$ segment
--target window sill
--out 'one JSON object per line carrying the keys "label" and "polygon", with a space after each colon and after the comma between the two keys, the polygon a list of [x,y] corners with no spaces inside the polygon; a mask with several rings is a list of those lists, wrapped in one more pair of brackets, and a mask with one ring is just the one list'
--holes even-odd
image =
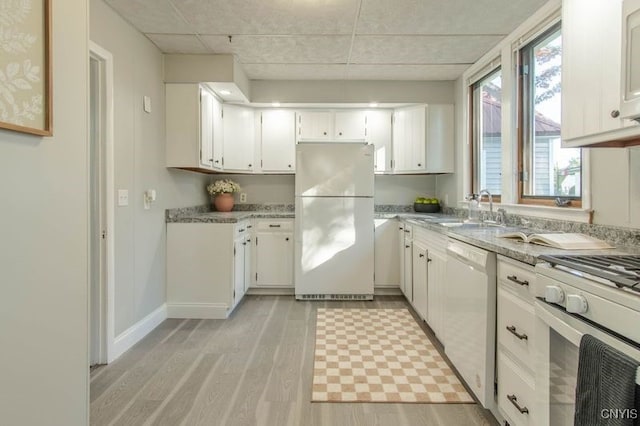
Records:
{"label": "window sill", "polygon": [[[494,212],[499,208],[503,208],[509,214],[514,214],[554,220],[565,220],[584,223],[591,223],[593,210],[585,208],[557,207],[537,205],[523,204],[494,203]],[[489,211],[489,202],[481,202],[480,209],[484,211]],[[464,208],[468,208],[468,201],[459,201],[458,206]]]}

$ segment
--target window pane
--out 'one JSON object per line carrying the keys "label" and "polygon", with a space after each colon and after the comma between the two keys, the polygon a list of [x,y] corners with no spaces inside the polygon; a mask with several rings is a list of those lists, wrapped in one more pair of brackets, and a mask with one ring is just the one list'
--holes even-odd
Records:
{"label": "window pane", "polygon": [[500,70],[498,70],[473,85],[473,133],[474,171],[474,182],[473,189],[475,193],[485,188],[494,195],[501,194],[502,162],[502,137],[501,87],[502,83]]}
{"label": "window pane", "polygon": [[557,29],[523,50],[524,80],[524,131],[522,159],[523,159],[522,196],[555,197],[581,197],[581,149],[560,148],[561,112],[561,62],[562,40],[560,30]]}

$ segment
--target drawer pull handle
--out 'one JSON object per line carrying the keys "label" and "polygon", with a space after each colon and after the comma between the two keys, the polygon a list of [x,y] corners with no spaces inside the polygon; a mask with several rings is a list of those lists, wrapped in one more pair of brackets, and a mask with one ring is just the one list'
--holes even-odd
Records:
{"label": "drawer pull handle", "polygon": [[244,232],[245,230],[243,227],[241,230],[240,228],[238,232]]}
{"label": "drawer pull handle", "polygon": [[420,258],[424,257],[424,254],[420,253],[419,256]]}
{"label": "drawer pull handle", "polygon": [[517,399],[518,398],[514,395],[507,395],[508,400],[518,409],[521,414],[528,414],[529,412],[528,408],[525,406],[526,407],[522,407],[518,404]]}
{"label": "drawer pull handle", "polygon": [[406,229],[403,231],[406,233],[410,233],[410,231]]}
{"label": "drawer pull handle", "polygon": [[525,334],[521,334],[516,331],[516,327],[514,326],[506,326],[506,329],[520,340],[528,340],[528,336]]}
{"label": "drawer pull handle", "polygon": [[410,245],[405,245],[405,248],[410,248]]}
{"label": "drawer pull handle", "polygon": [[522,286],[529,286],[529,282],[525,280],[523,281],[518,279],[517,276],[513,275],[509,275],[511,276],[507,276],[507,279]]}
{"label": "drawer pull handle", "polygon": [[269,224],[269,227],[272,228],[279,228],[282,226],[279,224]]}

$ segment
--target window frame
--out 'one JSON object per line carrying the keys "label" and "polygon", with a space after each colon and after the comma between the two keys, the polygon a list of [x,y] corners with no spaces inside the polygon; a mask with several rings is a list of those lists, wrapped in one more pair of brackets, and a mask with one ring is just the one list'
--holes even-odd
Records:
{"label": "window frame", "polygon": [[580,149],[580,196],[559,196],[524,195],[525,183],[523,179],[525,160],[525,149],[530,149],[529,145],[533,142],[527,137],[532,123],[530,119],[525,120],[525,115],[536,110],[529,104],[532,103],[531,88],[533,84],[533,78],[528,77],[532,74],[524,74],[523,69],[525,64],[529,65],[531,61],[525,57],[530,55],[536,45],[558,31],[562,34],[562,21],[560,20],[548,26],[535,37],[518,47],[515,53],[516,67],[516,101],[517,157],[517,171],[516,175],[517,199],[518,204],[529,205],[556,206],[555,199],[560,198],[570,201],[569,208],[582,208],[582,201],[585,195],[584,179],[585,175],[584,164],[585,158],[584,151]]}
{"label": "window frame", "polygon": [[[500,73],[502,78],[503,70],[499,60],[498,65],[490,67],[482,72],[479,78],[476,78],[469,82],[467,89],[468,93],[468,130],[469,144],[470,174],[469,181],[472,194],[477,194],[484,188],[480,188],[479,176],[478,173],[480,166],[478,163],[481,157],[478,149],[479,138],[478,125],[475,121],[475,116],[476,108],[474,95],[478,84],[483,82],[496,73]],[[492,194],[493,202],[498,203],[502,202],[502,193],[500,194]],[[501,163],[501,178],[504,170],[504,164]]]}

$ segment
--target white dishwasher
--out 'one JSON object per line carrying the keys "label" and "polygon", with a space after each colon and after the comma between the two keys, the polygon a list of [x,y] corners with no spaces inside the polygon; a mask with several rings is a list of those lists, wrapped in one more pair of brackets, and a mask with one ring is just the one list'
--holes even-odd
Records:
{"label": "white dishwasher", "polygon": [[448,258],[446,272],[445,299],[445,352],[480,402],[487,409],[492,408],[494,401],[495,338],[496,310],[496,254],[449,238],[447,249]]}

